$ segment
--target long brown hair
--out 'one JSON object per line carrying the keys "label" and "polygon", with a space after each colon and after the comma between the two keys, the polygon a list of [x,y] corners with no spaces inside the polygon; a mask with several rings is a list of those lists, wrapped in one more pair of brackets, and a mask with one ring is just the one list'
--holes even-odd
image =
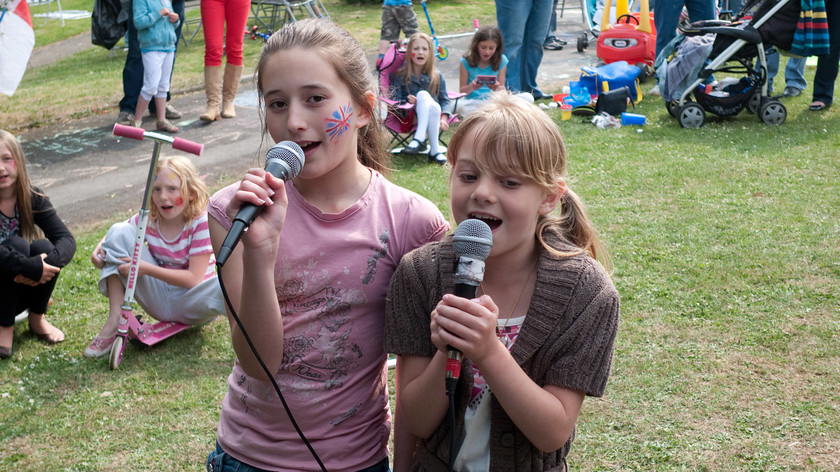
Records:
{"label": "long brown hair", "polygon": [[40,238],[42,234],[39,228],[35,225],[31,202],[31,196],[33,193],[44,196],[32,188],[27,169],[27,162],[21,146],[16,137],[7,131],[0,129],[0,140],[9,150],[13,158],[16,167],[17,175],[14,189],[14,193],[16,201],[18,218],[20,223],[21,235],[23,238],[30,242]]}
{"label": "long brown hair", "polygon": [[[418,41],[426,41],[428,45],[430,54],[429,58],[423,66],[422,73],[426,75],[430,78],[430,83],[427,91],[434,97],[437,97],[440,87],[440,82],[439,75],[434,65],[435,57],[435,50],[433,41],[431,37],[424,33],[419,32],[412,35],[409,40],[406,50],[409,57],[413,46]],[[408,83],[412,80],[413,74],[412,60],[407,56],[402,67],[397,73],[403,76],[405,81]]]}
{"label": "long brown hair", "polygon": [[[507,92],[494,92],[486,104],[473,111],[461,122],[450,141],[448,160],[453,169],[465,137],[472,134],[473,151],[477,159],[476,164],[481,171],[505,175],[516,175],[542,186],[548,192],[558,192],[558,183],[564,183],[565,192],[560,200],[559,209],[552,214],[541,216],[537,223],[536,236],[542,246],[556,255],[571,256],[584,251],[610,271],[611,262],[594,226],[590,220],[580,199],[568,186],[566,179],[567,154],[563,139],[557,126],[542,110]],[[580,249],[574,252],[562,252],[549,246],[544,238],[544,231],[550,227],[555,228],[566,241]]]}
{"label": "long brown hair", "polygon": [[493,55],[490,59],[490,63],[492,70],[498,72],[501,64],[501,59],[503,52],[503,38],[501,32],[496,26],[488,25],[481,27],[473,36],[469,47],[464,56],[470,67],[477,67],[480,60],[480,54],[478,48],[481,42],[489,40],[496,43],[497,47]]}
{"label": "long brown hair", "polygon": [[344,29],[328,20],[320,19],[303,19],[286,25],[270,37],[261,52],[256,71],[260,103],[260,114],[263,125],[263,138],[267,132],[264,116],[264,102],[263,71],[267,62],[275,53],[297,47],[311,50],[330,64],[347,87],[355,104],[371,117],[370,122],[358,130],[357,155],[362,164],[386,175],[390,172],[391,155],[385,151],[384,135],[377,117],[377,101],[368,100],[367,92],[378,97],[378,88],[364,52],[359,42]]}

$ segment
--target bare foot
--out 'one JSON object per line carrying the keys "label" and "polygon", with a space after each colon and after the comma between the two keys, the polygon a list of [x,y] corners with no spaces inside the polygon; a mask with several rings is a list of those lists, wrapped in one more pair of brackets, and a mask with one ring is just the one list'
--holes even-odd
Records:
{"label": "bare foot", "polygon": [[30,313],[28,318],[29,320],[29,328],[32,333],[42,341],[48,344],[55,344],[61,342],[65,339],[64,333],[59,329],[50,323],[43,314],[34,314]]}

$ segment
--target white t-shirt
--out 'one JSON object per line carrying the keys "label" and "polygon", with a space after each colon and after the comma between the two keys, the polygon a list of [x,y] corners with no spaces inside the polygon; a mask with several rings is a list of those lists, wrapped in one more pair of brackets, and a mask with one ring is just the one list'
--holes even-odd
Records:
{"label": "white t-shirt", "polygon": [[[328,470],[336,472],[361,470],[386,458],[391,422],[387,391],[384,344],[384,313],[386,289],[402,255],[428,242],[439,240],[450,228],[438,208],[427,199],[387,181],[381,174],[372,171],[370,186],[360,200],[340,214],[325,214],[305,201],[292,184],[286,186],[289,202],[275,267],[276,288],[284,323],[284,362],[275,378],[298,424]],[[292,426],[271,384],[249,377],[236,361],[228,381],[229,389],[223,402],[217,441],[226,452],[243,462],[262,469],[287,471],[318,470],[318,466]],[[214,194],[209,205],[209,214],[229,229],[230,223],[223,210],[237,188],[238,182]]]}
{"label": "white t-shirt", "polygon": [[[459,451],[454,464],[454,470],[461,472],[485,472],[489,470],[490,464],[490,451],[489,444],[490,432],[491,404],[489,400],[491,391],[478,368],[473,364],[474,380],[473,389],[464,415],[464,440]],[[497,320],[497,336],[510,352],[521,326],[527,316],[522,316],[505,320]]]}

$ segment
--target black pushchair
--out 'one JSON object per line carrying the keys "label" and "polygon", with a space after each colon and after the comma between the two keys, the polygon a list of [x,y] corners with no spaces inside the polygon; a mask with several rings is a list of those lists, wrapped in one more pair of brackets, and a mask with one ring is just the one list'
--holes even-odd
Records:
{"label": "black pushchair", "polygon": [[[745,3],[732,22],[714,21],[693,23],[681,28],[687,37],[703,36],[708,39],[714,37],[707,57],[698,57],[702,61],[695,79],[675,91],[669,65],[663,93],[669,113],[685,128],[700,128],[705,122],[707,112],[723,117],[736,115],[745,108],[750,112],[756,114],[763,123],[770,125],[781,125],[786,120],[787,112],[781,101],[768,95],[767,72],[765,49],[773,46],[781,50],[790,50],[800,11],[800,0],[753,0]],[[740,79],[729,77],[724,86],[704,85],[715,71],[727,74],[743,75]]]}

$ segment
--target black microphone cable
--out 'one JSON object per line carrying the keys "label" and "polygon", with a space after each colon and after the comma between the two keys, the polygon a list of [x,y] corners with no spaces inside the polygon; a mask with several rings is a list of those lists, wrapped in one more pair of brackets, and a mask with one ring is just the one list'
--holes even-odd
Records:
{"label": "black microphone cable", "polygon": [[217,265],[218,277],[223,296],[233,318],[259,364],[270,381],[282,404],[288,416],[291,423],[301,439],[304,443],[323,472],[327,472],[327,470],[316,452],[298,425],[273,375],[269,370],[256,348],[231,303],[224,284],[222,270],[222,266]]}

